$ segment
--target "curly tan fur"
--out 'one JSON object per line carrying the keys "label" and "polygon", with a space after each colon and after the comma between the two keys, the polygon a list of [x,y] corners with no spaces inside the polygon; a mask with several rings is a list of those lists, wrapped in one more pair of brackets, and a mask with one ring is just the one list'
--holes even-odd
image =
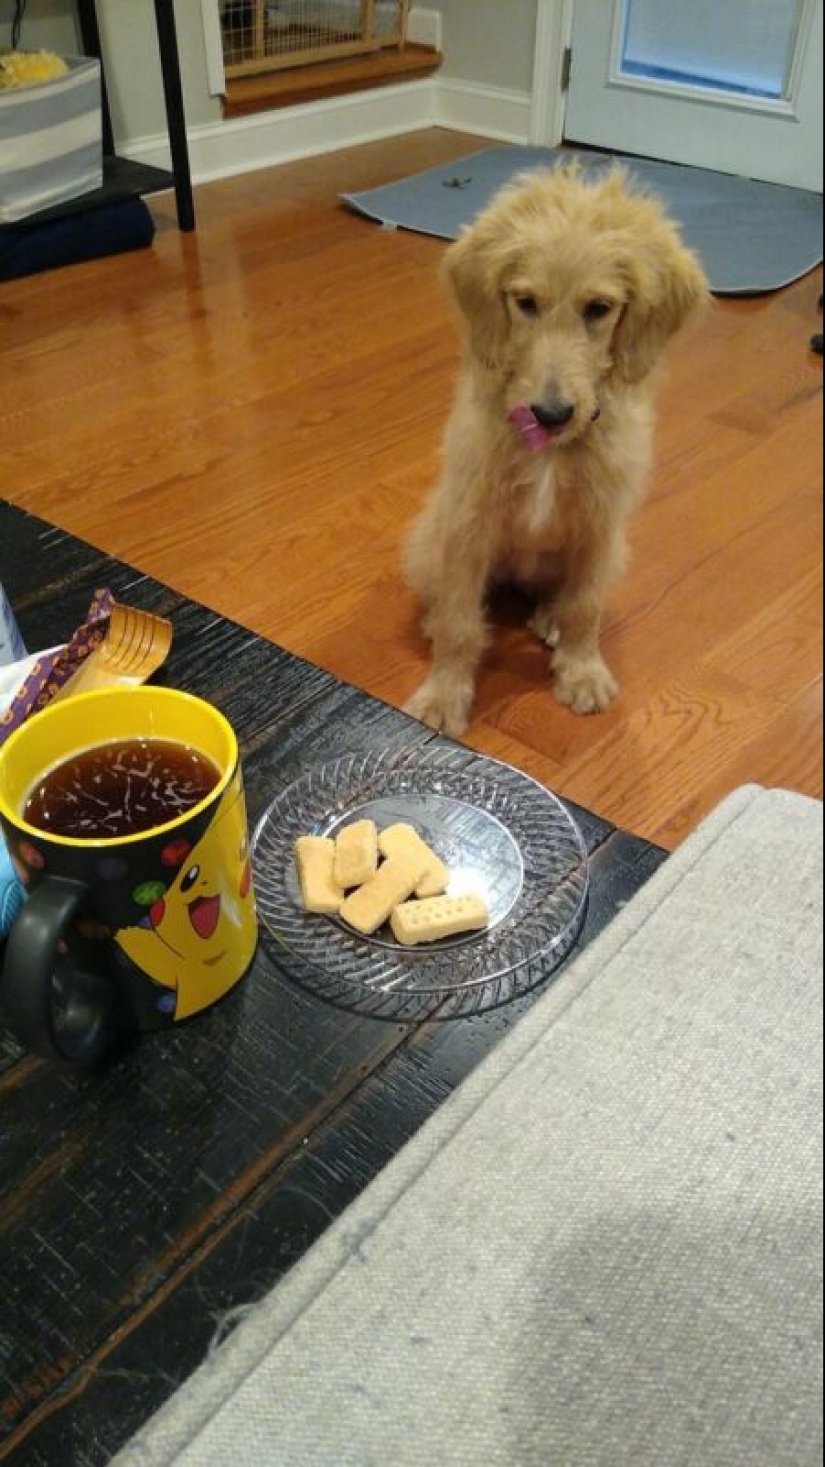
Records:
{"label": "curly tan fur", "polygon": [[[575,167],[523,176],[507,188],[445,254],[444,273],[464,326],[463,364],[445,437],[443,477],[411,534],[407,550],[407,576],[426,608],[425,629],[434,646],[431,673],[408,707],[413,715],[455,737],[469,724],[478,665],[488,639],[486,599],[493,581],[516,581],[536,589],[539,605],[534,628],[551,645],[556,697],[580,714],[603,710],[619,690],[598,648],[605,593],[625,566],[625,524],[642,493],[651,458],[653,371],[669,339],[709,297],[704,273],[657,202],[634,191],[620,168],[592,184]],[[507,414],[526,405],[557,417],[573,413],[539,453],[531,453]]]}

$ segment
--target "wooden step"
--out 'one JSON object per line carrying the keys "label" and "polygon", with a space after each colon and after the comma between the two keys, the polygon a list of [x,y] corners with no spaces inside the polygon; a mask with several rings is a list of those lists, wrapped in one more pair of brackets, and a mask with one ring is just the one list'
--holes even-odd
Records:
{"label": "wooden step", "polygon": [[229,118],[397,83],[425,78],[438,70],[442,61],[441,53],[433,48],[411,43],[398,50],[383,50],[377,54],[326,62],[236,79],[228,79],[223,113]]}

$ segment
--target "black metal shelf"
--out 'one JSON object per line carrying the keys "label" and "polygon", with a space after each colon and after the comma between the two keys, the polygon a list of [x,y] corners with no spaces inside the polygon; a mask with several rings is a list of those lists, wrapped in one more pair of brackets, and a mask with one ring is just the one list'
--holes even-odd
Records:
{"label": "black metal shelf", "polygon": [[169,190],[175,190],[179,228],[186,233],[195,229],[195,217],[180,70],[179,52],[173,0],[153,0],[172,163],[171,171],[143,164],[118,156],[115,148],[95,0],[75,0],[85,55],[101,59],[102,109],[102,127],[104,158],[104,178],[102,187],[61,204],[41,211],[19,222],[0,226],[0,233],[79,215],[108,204]]}

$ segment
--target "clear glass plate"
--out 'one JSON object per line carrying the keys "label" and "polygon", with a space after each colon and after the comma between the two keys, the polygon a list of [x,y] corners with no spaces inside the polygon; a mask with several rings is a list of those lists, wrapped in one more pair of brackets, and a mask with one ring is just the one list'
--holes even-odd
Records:
{"label": "clear glass plate", "polygon": [[[548,977],[568,955],[582,931],[590,883],[585,839],[561,802],[535,781],[506,765],[439,742],[418,749],[347,756],[314,769],[276,798],[259,823],[252,842],[260,918],[274,954],[290,976],[322,997],[365,1013],[388,1018],[452,1017],[487,1010],[512,1000]],[[345,824],[371,818],[381,828],[400,822],[411,823],[452,871],[451,893],[477,892],[484,896],[492,912],[488,930],[412,950],[397,944],[389,928],[365,940],[336,919],[308,915],[303,909],[293,855],[295,840],[306,835],[334,836]]]}

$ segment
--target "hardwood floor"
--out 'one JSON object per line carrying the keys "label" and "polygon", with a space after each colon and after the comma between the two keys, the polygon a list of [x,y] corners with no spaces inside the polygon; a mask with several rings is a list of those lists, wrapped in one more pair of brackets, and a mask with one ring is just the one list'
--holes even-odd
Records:
{"label": "hardwood floor", "polygon": [[[153,250],[0,286],[0,492],[392,703],[402,705],[425,670],[426,650],[398,566],[402,536],[434,477],[458,355],[452,317],[437,278],[442,242],[371,225],[338,206],[338,191],[375,185],[487,146],[484,140],[434,130],[199,188],[197,235],[178,235],[171,199],[152,203],[160,230]],[[611,599],[604,645],[624,684],[620,703],[599,719],[579,720],[551,700],[546,653],[506,615],[481,679],[470,744],[512,762],[615,822],[672,847],[724,793],[745,779],[822,792],[822,680],[821,361],[808,350],[822,284],[819,272],[773,297],[717,303],[703,327],[678,349],[662,394],[657,466],[649,498],[636,523],[631,571]]]}

